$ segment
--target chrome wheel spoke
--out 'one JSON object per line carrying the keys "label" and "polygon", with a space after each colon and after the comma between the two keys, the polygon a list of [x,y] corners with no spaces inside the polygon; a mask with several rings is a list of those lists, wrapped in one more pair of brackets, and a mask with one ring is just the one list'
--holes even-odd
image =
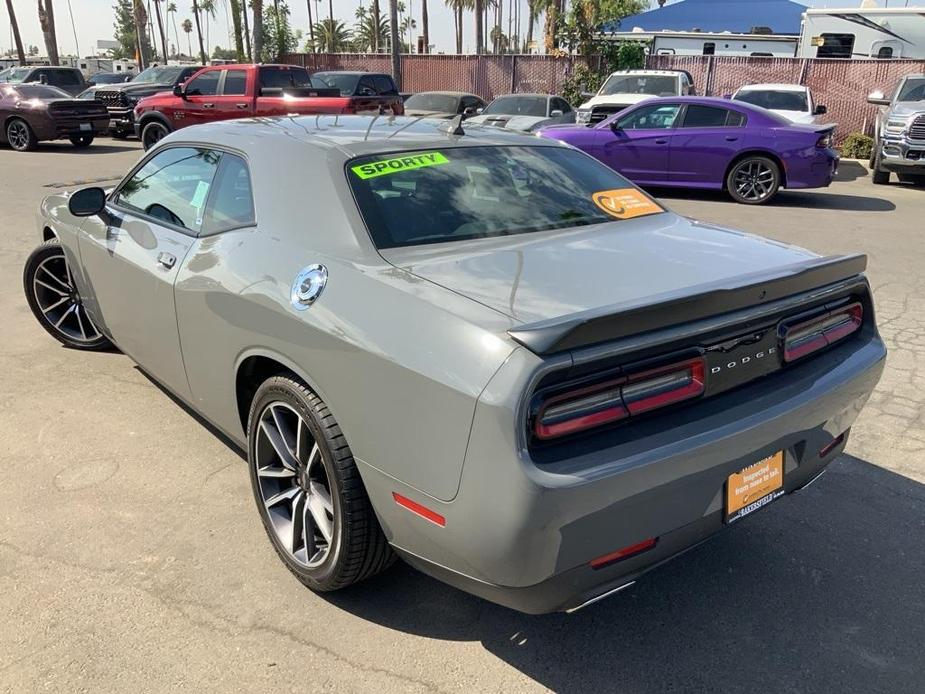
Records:
{"label": "chrome wheel spoke", "polygon": [[63,291],[35,277],[34,283],[39,285],[53,292],[54,292],[60,296],[69,297],[69,293],[67,291]]}
{"label": "chrome wheel spoke", "polygon": [[286,468],[294,474],[296,466],[291,454],[281,436],[279,431],[271,424],[264,419],[259,423],[262,431],[271,445],[281,465]]}
{"label": "chrome wheel spoke", "polygon": [[43,314],[48,314],[50,311],[59,306],[70,301],[70,297],[65,295],[60,299],[49,305],[41,308]]}
{"label": "chrome wheel spoke", "polygon": [[293,486],[278,493],[264,500],[264,504],[268,509],[284,501],[292,502],[296,494],[301,494],[301,490],[297,487]]}
{"label": "chrome wheel spoke", "polygon": [[71,313],[75,311],[77,305],[72,304],[60,317],[54,325],[55,328],[60,328],[62,324]]}
{"label": "chrome wheel spoke", "polygon": [[326,541],[330,543],[333,537],[333,505],[327,491],[322,489],[319,485],[313,482],[309,492],[307,505],[313,519],[315,525]]}

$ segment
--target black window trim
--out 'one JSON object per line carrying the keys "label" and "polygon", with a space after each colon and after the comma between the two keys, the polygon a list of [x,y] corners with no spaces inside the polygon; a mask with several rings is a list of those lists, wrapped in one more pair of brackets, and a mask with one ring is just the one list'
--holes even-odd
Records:
{"label": "black window trim", "polygon": [[[722,129],[731,129],[743,127],[747,124],[748,118],[747,114],[743,112],[725,105],[704,104],[698,103],[685,103],[682,110],[675,122],[670,128],[674,130],[683,130],[688,129],[680,124],[683,124],[690,106],[701,106],[709,108],[715,108],[724,110],[727,114],[725,120],[724,125],[712,126],[691,126],[692,128],[713,129],[719,130]],[[743,117],[742,123],[738,125],[728,125],[729,113],[733,112],[739,114]]]}
{"label": "black window trim", "polygon": [[[152,149],[135,167],[128,172],[106,198],[106,207],[164,227],[192,238],[204,238],[239,229],[249,228],[257,226],[257,208],[256,199],[253,193],[253,179],[250,173],[250,161],[244,152],[227,146],[201,142],[183,141]],[[183,226],[173,224],[162,219],[119,204],[116,201],[121,190],[132,177],[152,159],[160,153],[171,149],[192,147],[208,149],[237,156],[244,160],[251,182],[251,188],[254,213],[254,222],[250,224],[240,225],[230,228],[226,228],[205,234],[193,230]],[[210,189],[202,210],[210,210],[214,189],[210,181]],[[220,159],[212,181],[217,177],[222,163]]]}

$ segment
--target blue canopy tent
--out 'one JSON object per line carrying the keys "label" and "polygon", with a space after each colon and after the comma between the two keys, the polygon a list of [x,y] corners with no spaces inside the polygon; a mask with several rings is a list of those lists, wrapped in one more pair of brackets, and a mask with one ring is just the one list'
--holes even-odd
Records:
{"label": "blue canopy tent", "polygon": [[637,27],[644,31],[687,31],[749,33],[756,27],[769,27],[774,34],[799,35],[801,27],[801,15],[808,7],[789,0],[683,0],[678,2],[604,24],[601,28],[601,33],[628,32]]}

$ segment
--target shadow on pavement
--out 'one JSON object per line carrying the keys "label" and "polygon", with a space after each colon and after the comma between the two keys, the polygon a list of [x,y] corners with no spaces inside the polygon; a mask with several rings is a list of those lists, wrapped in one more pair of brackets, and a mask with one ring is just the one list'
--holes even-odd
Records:
{"label": "shadow on pavement", "polygon": [[837,172],[834,181],[847,182],[867,177],[869,173],[868,169],[861,163],[857,161],[850,161],[842,160],[839,164]]}
{"label": "shadow on pavement", "polygon": [[431,638],[480,642],[485,649],[547,688],[570,692],[754,692],[925,692],[925,579],[925,486],[850,456],[841,456],[817,483],[776,503],[683,556],[651,572],[628,591],[572,615],[527,616],[490,604],[445,586],[401,564],[377,578],[326,598],[342,609],[386,627]]}
{"label": "shadow on pavement", "polygon": [[[825,192],[821,190],[810,192],[781,190],[770,202],[756,207],[763,209],[779,207],[793,207],[850,211],[885,212],[895,210],[896,206],[893,202],[881,198]],[[660,198],[668,200],[674,199],[697,200],[726,203],[732,205],[738,205],[725,192],[716,190],[704,190],[648,187],[647,191]]]}
{"label": "shadow on pavement", "polygon": [[140,145],[127,143],[115,144],[115,141],[107,140],[105,144],[96,141],[87,148],[77,148],[66,141],[58,141],[40,142],[34,151],[20,153],[24,156],[40,154],[73,154],[77,155],[122,153],[132,151],[142,152]]}

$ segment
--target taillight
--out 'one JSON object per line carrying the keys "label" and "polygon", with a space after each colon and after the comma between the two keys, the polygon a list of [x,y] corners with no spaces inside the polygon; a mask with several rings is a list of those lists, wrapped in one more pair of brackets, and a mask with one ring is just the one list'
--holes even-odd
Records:
{"label": "taillight", "polygon": [[833,139],[832,133],[831,131],[821,136],[817,141],[816,146],[818,148],[827,148],[832,145]]}
{"label": "taillight", "polygon": [[547,440],[591,429],[636,415],[697,397],[704,392],[705,363],[702,356],[684,361],[552,396],[541,404],[534,421],[534,433],[539,440]]}
{"label": "taillight", "polygon": [[786,323],[782,324],[780,331],[783,348],[783,357],[785,362],[791,362],[822,349],[846,337],[859,329],[863,319],[863,309],[861,303],[853,303],[801,322]]}

